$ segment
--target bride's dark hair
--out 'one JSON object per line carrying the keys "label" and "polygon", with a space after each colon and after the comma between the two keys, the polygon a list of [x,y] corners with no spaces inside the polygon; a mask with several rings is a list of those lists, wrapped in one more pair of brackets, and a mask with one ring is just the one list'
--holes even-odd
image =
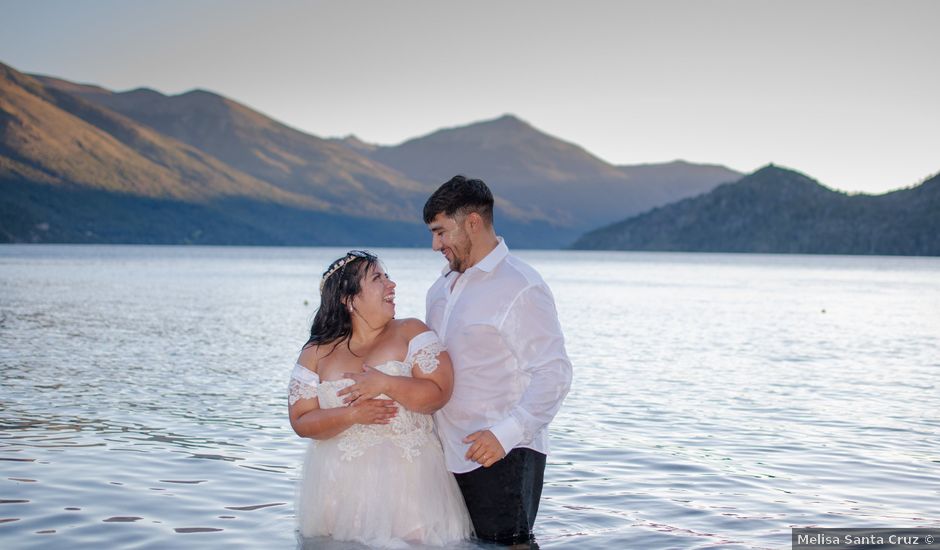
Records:
{"label": "bride's dark hair", "polygon": [[352,332],[351,314],[348,308],[352,300],[361,290],[361,280],[369,270],[378,263],[378,257],[366,251],[352,250],[342,257],[334,261],[324,273],[321,285],[321,300],[310,330],[310,337],[303,347],[327,344],[335,342],[333,349],[344,340],[348,342]]}

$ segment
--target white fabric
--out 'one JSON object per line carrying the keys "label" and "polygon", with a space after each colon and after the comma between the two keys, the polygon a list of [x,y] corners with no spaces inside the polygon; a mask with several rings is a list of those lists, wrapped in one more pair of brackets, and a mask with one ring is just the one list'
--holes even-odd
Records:
{"label": "white fabric", "polygon": [[438,355],[445,350],[436,333],[432,331],[426,331],[416,336],[409,342],[409,346],[405,362],[413,365],[418,368],[425,374],[430,374],[434,372],[439,365]]}
{"label": "white fabric", "polygon": [[[410,412],[399,405],[396,417],[387,425],[355,425],[331,439],[311,442],[306,455],[296,508],[301,534],[306,537],[329,536],[337,540],[357,541],[371,546],[392,547],[412,543],[431,545],[446,545],[468,538],[472,531],[468,513],[455,479],[446,469],[440,443],[434,435],[431,416]],[[345,406],[336,392],[354,382],[349,379],[321,381],[317,389],[320,408],[332,408]],[[399,376],[411,376],[412,362],[390,361],[375,368],[387,374]],[[436,337],[423,337],[416,345],[413,339],[406,359],[440,344]]]}
{"label": "white fabric", "polygon": [[[338,449],[342,451],[341,460],[348,461],[364,455],[370,447],[388,441],[401,449],[400,458],[411,461],[419,455],[427,440],[433,437],[433,424],[430,416],[416,413],[403,408],[399,405],[397,414],[388,425],[373,424],[369,425],[355,424],[334,438],[338,441]],[[318,388],[320,408],[330,408],[344,406],[343,399],[337,395],[338,391],[354,383],[351,379],[321,382]],[[411,376],[411,365],[397,361],[390,361],[374,368],[386,374],[394,376]],[[378,399],[389,399],[384,393]]]}
{"label": "white fabric", "polygon": [[299,399],[311,399],[317,397],[317,386],[319,382],[319,376],[314,372],[307,369],[298,363],[294,365],[289,383],[288,391],[289,405],[294,405]]}
{"label": "white fabric", "polygon": [[434,415],[448,468],[455,473],[463,473],[479,468],[480,464],[464,459],[468,446],[462,439],[475,431],[490,429],[507,452],[516,447],[523,447],[547,454],[549,449],[547,427],[558,411],[570,387],[572,367],[567,355],[553,297],[547,285],[534,269],[511,254],[500,237],[498,246],[482,260],[462,274],[446,269],[428,291],[426,319],[429,327],[437,333],[450,353],[455,375],[452,399]]}

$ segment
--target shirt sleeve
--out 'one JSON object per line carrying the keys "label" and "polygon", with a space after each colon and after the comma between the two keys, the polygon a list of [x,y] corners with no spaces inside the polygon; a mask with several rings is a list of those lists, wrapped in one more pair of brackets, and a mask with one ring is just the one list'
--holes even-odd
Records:
{"label": "shirt sleeve", "polygon": [[490,428],[507,453],[518,444],[531,441],[540,429],[548,425],[559,410],[570,388],[572,376],[572,366],[564,348],[564,339],[558,319],[553,297],[546,284],[540,283],[527,288],[520,293],[510,307],[501,325],[501,330],[520,367],[528,376],[529,381],[518,404],[511,409],[508,416]]}

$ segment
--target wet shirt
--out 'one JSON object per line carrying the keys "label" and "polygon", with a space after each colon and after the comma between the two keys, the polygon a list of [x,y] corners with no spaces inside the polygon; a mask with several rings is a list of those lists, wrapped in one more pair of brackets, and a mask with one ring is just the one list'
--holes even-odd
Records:
{"label": "wet shirt", "polygon": [[455,473],[469,472],[481,465],[463,458],[469,446],[462,439],[477,430],[490,429],[507,452],[516,447],[524,447],[548,454],[547,426],[558,411],[570,387],[572,367],[565,350],[564,340],[551,291],[538,273],[530,266],[512,255],[501,237],[498,246],[479,262],[461,274],[446,268],[428,291],[426,318],[428,326],[437,333],[450,354],[454,369],[454,390],[450,401],[434,415],[448,469]]}

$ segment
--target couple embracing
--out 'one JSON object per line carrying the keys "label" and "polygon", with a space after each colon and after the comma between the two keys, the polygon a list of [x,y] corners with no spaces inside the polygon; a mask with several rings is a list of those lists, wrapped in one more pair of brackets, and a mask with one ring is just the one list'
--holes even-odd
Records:
{"label": "couple embracing", "polygon": [[424,219],[433,236],[433,248],[446,256],[448,265],[427,293],[426,321],[395,318],[394,284],[375,255],[354,250],[331,264],[321,279],[321,303],[289,384],[290,423],[299,436],[316,440],[307,451],[298,498],[297,515],[302,536],[324,536],[382,546],[405,543],[448,545],[472,536],[504,545],[529,541],[540,501],[548,445],[547,426],[558,411],[570,387],[571,369],[551,292],[535,270],[511,254],[493,227],[493,196],[483,181],[456,176],[436,190],[424,206]]}

